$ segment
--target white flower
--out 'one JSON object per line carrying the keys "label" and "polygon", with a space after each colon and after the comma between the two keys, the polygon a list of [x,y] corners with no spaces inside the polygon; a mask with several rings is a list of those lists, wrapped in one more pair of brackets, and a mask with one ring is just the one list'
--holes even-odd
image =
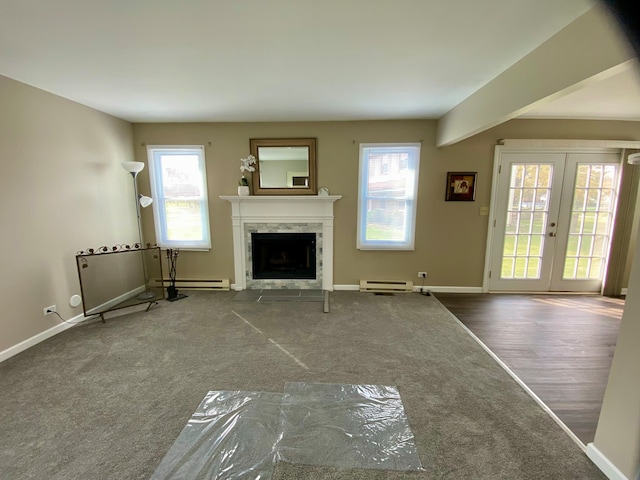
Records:
{"label": "white flower", "polygon": [[242,172],[246,171],[250,172],[254,172],[256,167],[252,166],[256,164],[256,158],[252,155],[250,155],[246,158],[241,159],[241,164],[240,169]]}

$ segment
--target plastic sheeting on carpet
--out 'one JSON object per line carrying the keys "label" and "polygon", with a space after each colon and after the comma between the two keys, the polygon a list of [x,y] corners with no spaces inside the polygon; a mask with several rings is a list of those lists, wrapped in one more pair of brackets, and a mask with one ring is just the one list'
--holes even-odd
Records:
{"label": "plastic sheeting on carpet", "polygon": [[422,468],[397,388],[388,386],[298,383],[286,383],[285,393],[212,391],[208,393],[152,476],[152,480],[171,479],[228,480],[241,479],[270,480],[276,460],[322,466],[394,470],[421,470]]}
{"label": "plastic sheeting on carpet", "polygon": [[408,424],[398,389],[390,386],[295,383],[286,383],[283,399],[281,425],[283,433],[276,447],[277,459],[292,463],[335,467],[398,470],[422,470],[412,432]]}
{"label": "plastic sheeting on carpet", "polygon": [[281,406],[282,394],[264,392],[218,391],[209,391],[152,476],[151,480],[170,479],[227,480],[244,479],[269,480],[273,472],[273,447],[280,432],[279,417]]}

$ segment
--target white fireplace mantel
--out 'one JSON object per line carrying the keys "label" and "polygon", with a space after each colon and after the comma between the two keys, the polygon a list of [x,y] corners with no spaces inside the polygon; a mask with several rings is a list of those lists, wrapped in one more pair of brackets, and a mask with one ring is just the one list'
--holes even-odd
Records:
{"label": "white fireplace mantel", "polygon": [[333,291],[333,203],[343,197],[339,195],[321,196],[302,195],[286,196],[259,196],[221,196],[220,198],[230,202],[232,209],[235,285],[235,290],[244,290],[247,285],[247,278],[245,224],[285,224],[308,223],[322,224],[323,246],[321,255],[323,268],[322,281],[322,289]]}

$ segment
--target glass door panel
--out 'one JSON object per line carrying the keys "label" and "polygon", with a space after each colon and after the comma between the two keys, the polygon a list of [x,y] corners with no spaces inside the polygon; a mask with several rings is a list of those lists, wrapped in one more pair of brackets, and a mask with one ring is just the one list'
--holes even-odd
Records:
{"label": "glass door panel", "polygon": [[501,279],[539,279],[542,253],[544,249],[544,226],[547,222],[550,191],[554,164],[519,164],[515,163],[511,165],[509,193],[509,203],[506,214],[506,230],[500,275]]}
{"label": "glass door panel", "polygon": [[550,258],[545,253],[549,248],[553,249],[555,238],[547,236],[550,230],[554,230],[559,199],[554,197],[553,190],[554,184],[561,184],[565,154],[502,154],[498,195],[500,204],[496,211],[495,235],[500,239],[495,238],[492,253],[490,290],[514,290],[537,291],[543,288],[548,288],[551,263]]}
{"label": "glass door panel", "polygon": [[616,202],[619,170],[619,157],[614,154],[569,154],[567,162],[567,181],[563,188],[570,192],[571,201],[567,200],[568,206],[568,229],[565,241],[557,247],[563,252],[555,262],[551,288],[555,290],[567,291],[600,291],[608,256]]}
{"label": "glass door panel", "polygon": [[566,291],[599,292],[606,268],[617,197],[620,157],[618,153],[505,153],[501,153],[489,277],[489,291]]}

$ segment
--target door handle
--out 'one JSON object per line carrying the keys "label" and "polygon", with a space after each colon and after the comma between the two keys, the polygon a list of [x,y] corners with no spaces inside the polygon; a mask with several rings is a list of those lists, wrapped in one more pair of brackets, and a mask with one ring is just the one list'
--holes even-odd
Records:
{"label": "door handle", "polygon": [[556,237],[556,232],[550,232],[549,235],[551,237]]}

